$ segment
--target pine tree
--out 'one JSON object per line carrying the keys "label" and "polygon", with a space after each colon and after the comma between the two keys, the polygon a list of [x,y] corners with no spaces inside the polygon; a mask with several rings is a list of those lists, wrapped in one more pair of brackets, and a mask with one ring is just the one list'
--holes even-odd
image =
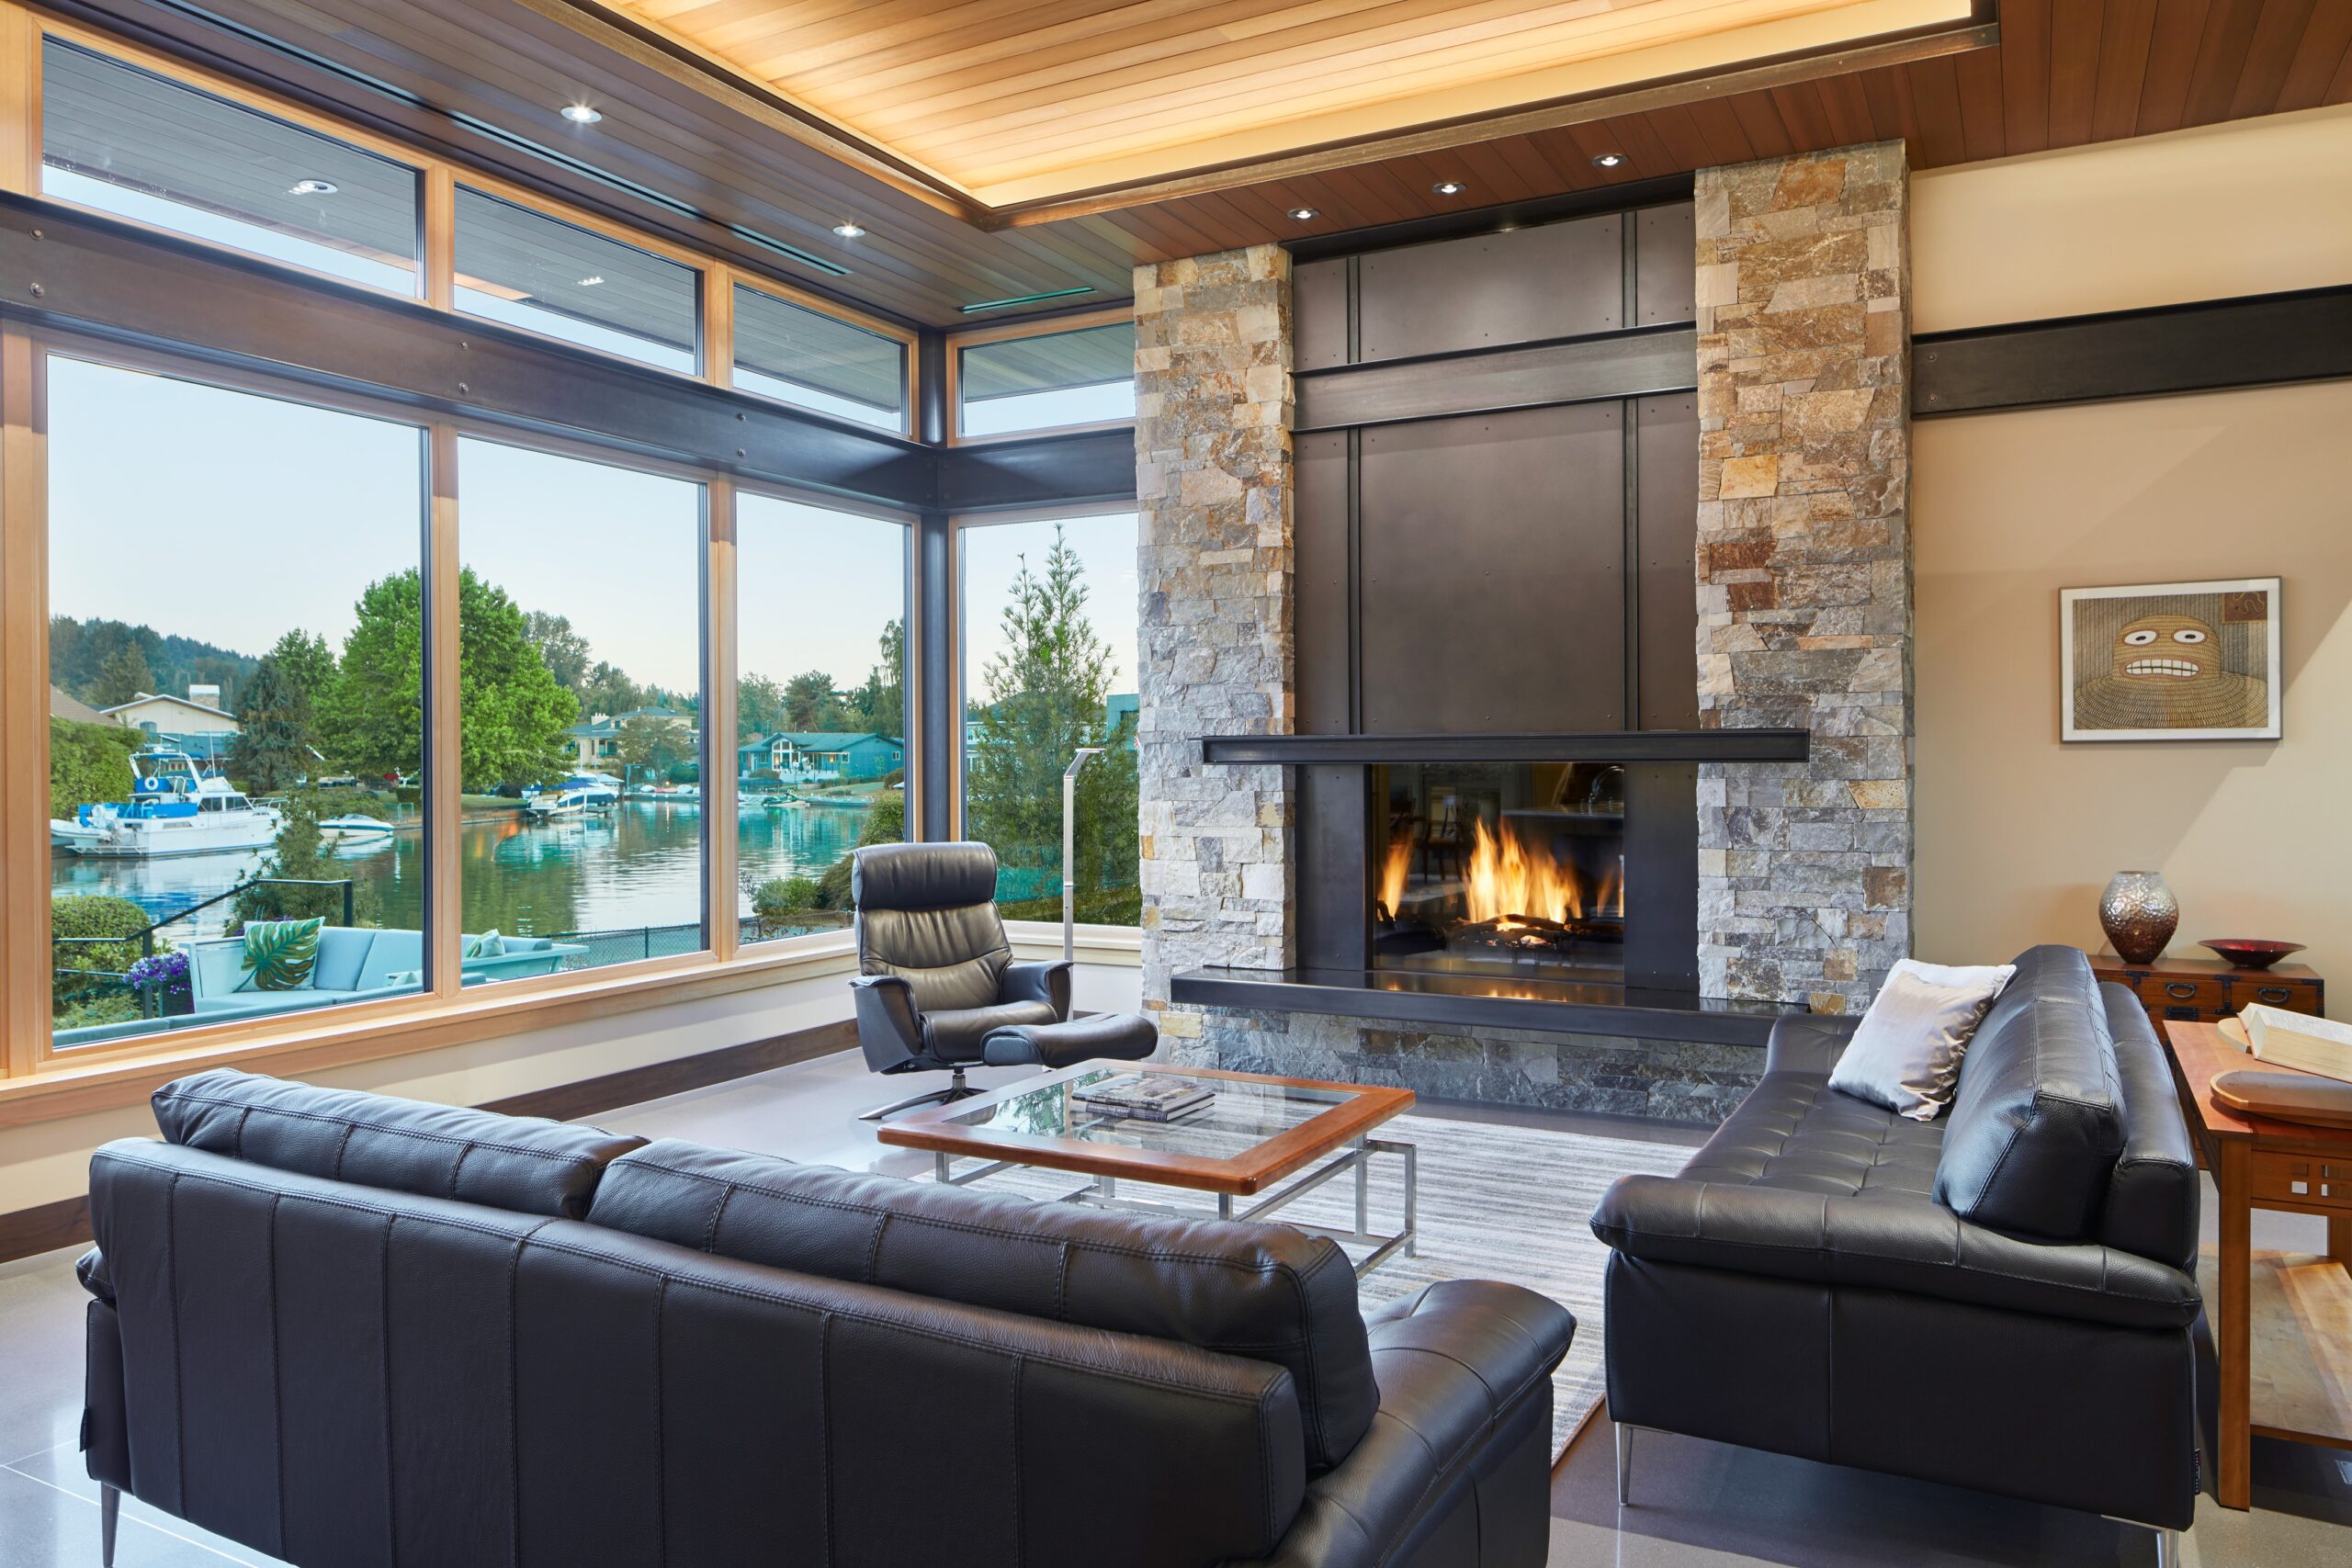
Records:
{"label": "pine tree", "polygon": [[90,700],[93,706],[104,709],[120,705],[153,691],[154,680],[148,661],[136,644],[124,643],[108,655],[99,670]]}
{"label": "pine tree", "polygon": [[231,742],[227,759],[229,770],[249,791],[272,793],[290,787],[308,772],[311,758],[305,747],[313,721],[308,697],[272,656],[266,656],[246,682],[239,718],[240,730]]}
{"label": "pine tree", "polygon": [[1112,890],[1134,886],[1138,858],[1136,761],[1131,727],[1104,736],[1105,704],[1117,668],[1111,649],[1098,638],[1085,609],[1089,593],[1079,558],[1058,527],[1041,578],[1023,559],[1001,619],[1006,649],[984,668],[985,705],[974,714],[978,728],[966,761],[967,832],[994,847],[1009,875],[1001,882],[1001,897],[1014,900],[1057,896],[1061,878],[1061,776],[1079,746],[1108,746],[1081,773],[1077,793],[1078,881],[1081,911],[1102,912],[1113,899]]}

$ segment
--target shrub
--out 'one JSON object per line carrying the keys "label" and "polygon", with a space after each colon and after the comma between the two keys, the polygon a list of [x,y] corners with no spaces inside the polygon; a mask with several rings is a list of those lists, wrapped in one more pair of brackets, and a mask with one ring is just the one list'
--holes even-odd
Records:
{"label": "shrub", "polygon": [[129,994],[118,992],[92,997],[87,999],[56,1006],[53,1010],[53,1029],[61,1031],[128,1021],[139,1017],[138,1005]]}
{"label": "shrub", "polygon": [[753,912],[763,923],[776,923],[795,913],[819,908],[820,889],[815,880],[803,876],[767,878],[752,893]]}
{"label": "shrub", "polygon": [[[905,798],[902,793],[885,791],[876,796],[855,847],[902,841],[905,836]],[[820,880],[820,908],[846,911],[854,907],[851,880],[854,854],[842,856],[825,871]]]}
{"label": "shrub", "polygon": [[53,718],[51,722],[51,817],[72,819],[83,805],[129,800],[134,780],[129,756],[144,741],[141,732],[113,723],[83,723]]}
{"label": "shrub", "polygon": [[[143,954],[136,937],[154,922],[147,911],[130,900],[103,896],[66,895],[52,898],[51,931],[53,938],[120,938],[125,940],[99,942],[74,941],[53,942],[53,1014],[62,1019],[70,1006],[119,996],[130,1009],[122,1017],[137,1015],[120,981],[106,976],[126,975]],[[155,944],[159,952],[167,946],[159,937]]]}

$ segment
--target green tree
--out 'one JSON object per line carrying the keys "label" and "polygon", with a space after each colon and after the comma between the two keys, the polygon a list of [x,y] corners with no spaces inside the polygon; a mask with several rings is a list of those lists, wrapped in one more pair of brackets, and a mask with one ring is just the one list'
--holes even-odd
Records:
{"label": "green tree", "polygon": [[577,693],[582,688],[590,671],[592,653],[589,642],[574,629],[568,617],[540,611],[531,611],[526,618],[526,634],[556,681]]}
{"label": "green tree", "polygon": [[1001,884],[1001,897],[1019,900],[1057,891],[1061,878],[1061,776],[1079,746],[1107,746],[1081,773],[1077,793],[1077,872],[1081,908],[1100,912],[1114,891],[1135,886],[1139,851],[1136,752],[1132,728],[1124,722],[1115,736],[1104,736],[1105,702],[1116,671],[1115,660],[1091,626],[1080,560],[1058,527],[1041,578],[1023,558],[1000,620],[1005,649],[984,667],[985,705],[975,710],[978,730],[967,758],[967,818],[969,835],[990,844],[1012,874]]}
{"label": "green tree", "polygon": [[687,728],[674,721],[650,716],[638,716],[623,721],[615,739],[615,758],[628,768],[654,779],[667,776],[673,768],[695,756]]}
{"label": "green tree", "polygon": [[[525,615],[503,591],[481,581],[469,568],[460,575],[459,637],[460,778],[471,787],[549,781],[563,776],[572,762],[563,731],[578,719],[579,701],[557,682],[528,638]],[[420,576],[414,569],[370,584],[356,605],[356,623],[345,644],[341,673],[321,721],[332,750],[363,771],[413,773],[423,766],[423,622]]]}
{"label": "green tree", "polygon": [[[232,931],[254,920],[322,918],[330,925],[342,925],[343,892],[340,883],[352,874],[325,847],[318,822],[335,812],[318,793],[305,790],[290,795],[270,857],[265,861],[255,881],[232,900]],[[380,890],[375,883],[358,878],[353,890],[353,926],[379,926],[382,913]],[[286,879],[322,886],[293,886],[267,879]]]}
{"label": "green tree", "polygon": [[904,737],[905,638],[903,622],[895,618],[888,622],[878,640],[881,658],[850,702],[854,715],[854,727],[888,736]]}
{"label": "green tree", "polygon": [[848,715],[830,673],[813,670],[790,678],[784,690],[785,729],[804,732],[839,729],[848,723]]}
{"label": "green tree", "polygon": [[[324,636],[296,629],[284,634],[265,658],[275,661],[281,676],[288,682],[313,719],[324,703],[338,675],[336,655]],[[304,743],[314,743],[315,736],[305,732]]]}
{"label": "green tree", "polygon": [[[134,902],[107,896],[62,895],[51,899],[51,922],[53,964],[52,1010],[62,1025],[104,1021],[137,1015],[120,976],[144,954],[137,935],[153,924],[153,918]],[[169,951],[170,943],[158,936],[154,943],[156,953]],[[93,1003],[119,1003],[106,1012],[92,1011]]]}
{"label": "green tree", "polygon": [[[883,790],[876,797],[854,848],[903,841],[906,836],[905,798],[899,791]],[[852,878],[854,850],[830,865],[819,879],[819,908],[836,910],[853,909]]]}
{"label": "green tree", "polygon": [[134,780],[129,758],[143,739],[140,732],[113,723],[80,723],[53,717],[50,722],[51,753],[50,815],[57,818],[73,819],[81,806],[130,799]]}
{"label": "green tree", "polygon": [[131,702],[141,694],[153,692],[155,682],[149,662],[136,643],[126,642],[114,649],[100,666],[89,699],[92,705],[103,709]]}
{"label": "green tree", "polygon": [[738,727],[741,739],[747,742],[787,728],[783,688],[771,679],[763,675],[747,675],[738,682]]}
{"label": "green tree", "polygon": [[576,691],[581,712],[592,714],[619,715],[650,705],[647,692],[629,679],[626,673],[608,662],[599,661],[587,674],[582,684]]}
{"label": "green tree", "polygon": [[232,740],[227,758],[228,768],[248,790],[272,793],[288,788],[307,773],[311,759],[306,747],[314,722],[308,697],[277,663],[274,655],[265,657],[247,682],[239,716],[240,732]]}

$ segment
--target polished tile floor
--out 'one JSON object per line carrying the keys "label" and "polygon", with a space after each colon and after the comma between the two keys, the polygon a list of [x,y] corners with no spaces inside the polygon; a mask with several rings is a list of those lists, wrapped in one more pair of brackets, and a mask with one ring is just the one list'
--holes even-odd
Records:
{"label": "polished tile floor", "polygon": [[[2056,1568],[2139,1568],[2154,1561],[2148,1533],[2086,1516],[1660,1434],[1641,1438],[1632,1508],[1616,1506],[1611,1428],[1598,1418],[1572,1446],[1555,1480],[1552,1564],[1634,1568],[1861,1568],[1865,1565],[2052,1565]],[[0,1568],[97,1563],[98,1508],[74,1447],[81,1399],[81,1297],[69,1251],[0,1267]],[[841,1166],[922,1174],[929,1156],[881,1148],[854,1111],[889,1096],[845,1055],[596,1117],[599,1123],[651,1136],[673,1135]],[[2352,1563],[2352,1455],[2258,1440],[2255,1453],[2256,1508],[2242,1514],[2204,1503],[2183,1548],[2185,1568],[2309,1568]],[[266,1565],[271,1561],[127,1500],[118,1562],[124,1568],[194,1568],[225,1562]],[[1436,1113],[1659,1140],[1682,1137],[1679,1131],[1604,1118],[1424,1106]],[[2257,1215],[2256,1245],[2301,1248],[2316,1245],[2292,1216]]]}

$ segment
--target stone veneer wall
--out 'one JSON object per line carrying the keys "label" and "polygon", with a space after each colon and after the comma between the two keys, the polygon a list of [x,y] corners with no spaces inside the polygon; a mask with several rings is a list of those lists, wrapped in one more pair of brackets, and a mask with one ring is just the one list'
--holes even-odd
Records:
{"label": "stone veneer wall", "polygon": [[1205,1060],[1200,1011],[1168,1007],[1171,972],[1202,964],[1283,968],[1293,952],[1288,843],[1293,805],[1282,768],[1209,767],[1200,762],[1197,738],[1211,734],[1289,732],[1293,719],[1290,254],[1281,246],[1264,245],[1136,268],[1136,431],[1141,649],[1138,732],[1144,1001],[1159,1017],[1165,1053],[1179,1059]]}
{"label": "stone veneer wall", "polygon": [[1815,739],[1808,765],[1705,765],[1700,780],[1702,987],[1711,997],[1808,1002],[1816,1012],[1860,1011],[1890,965],[1910,951],[1913,614],[1907,502],[1909,470],[1907,165],[1902,143],[1884,143],[1699,172],[1696,206],[1699,400],[1702,431],[1698,572],[1702,725],[1809,728]]}

